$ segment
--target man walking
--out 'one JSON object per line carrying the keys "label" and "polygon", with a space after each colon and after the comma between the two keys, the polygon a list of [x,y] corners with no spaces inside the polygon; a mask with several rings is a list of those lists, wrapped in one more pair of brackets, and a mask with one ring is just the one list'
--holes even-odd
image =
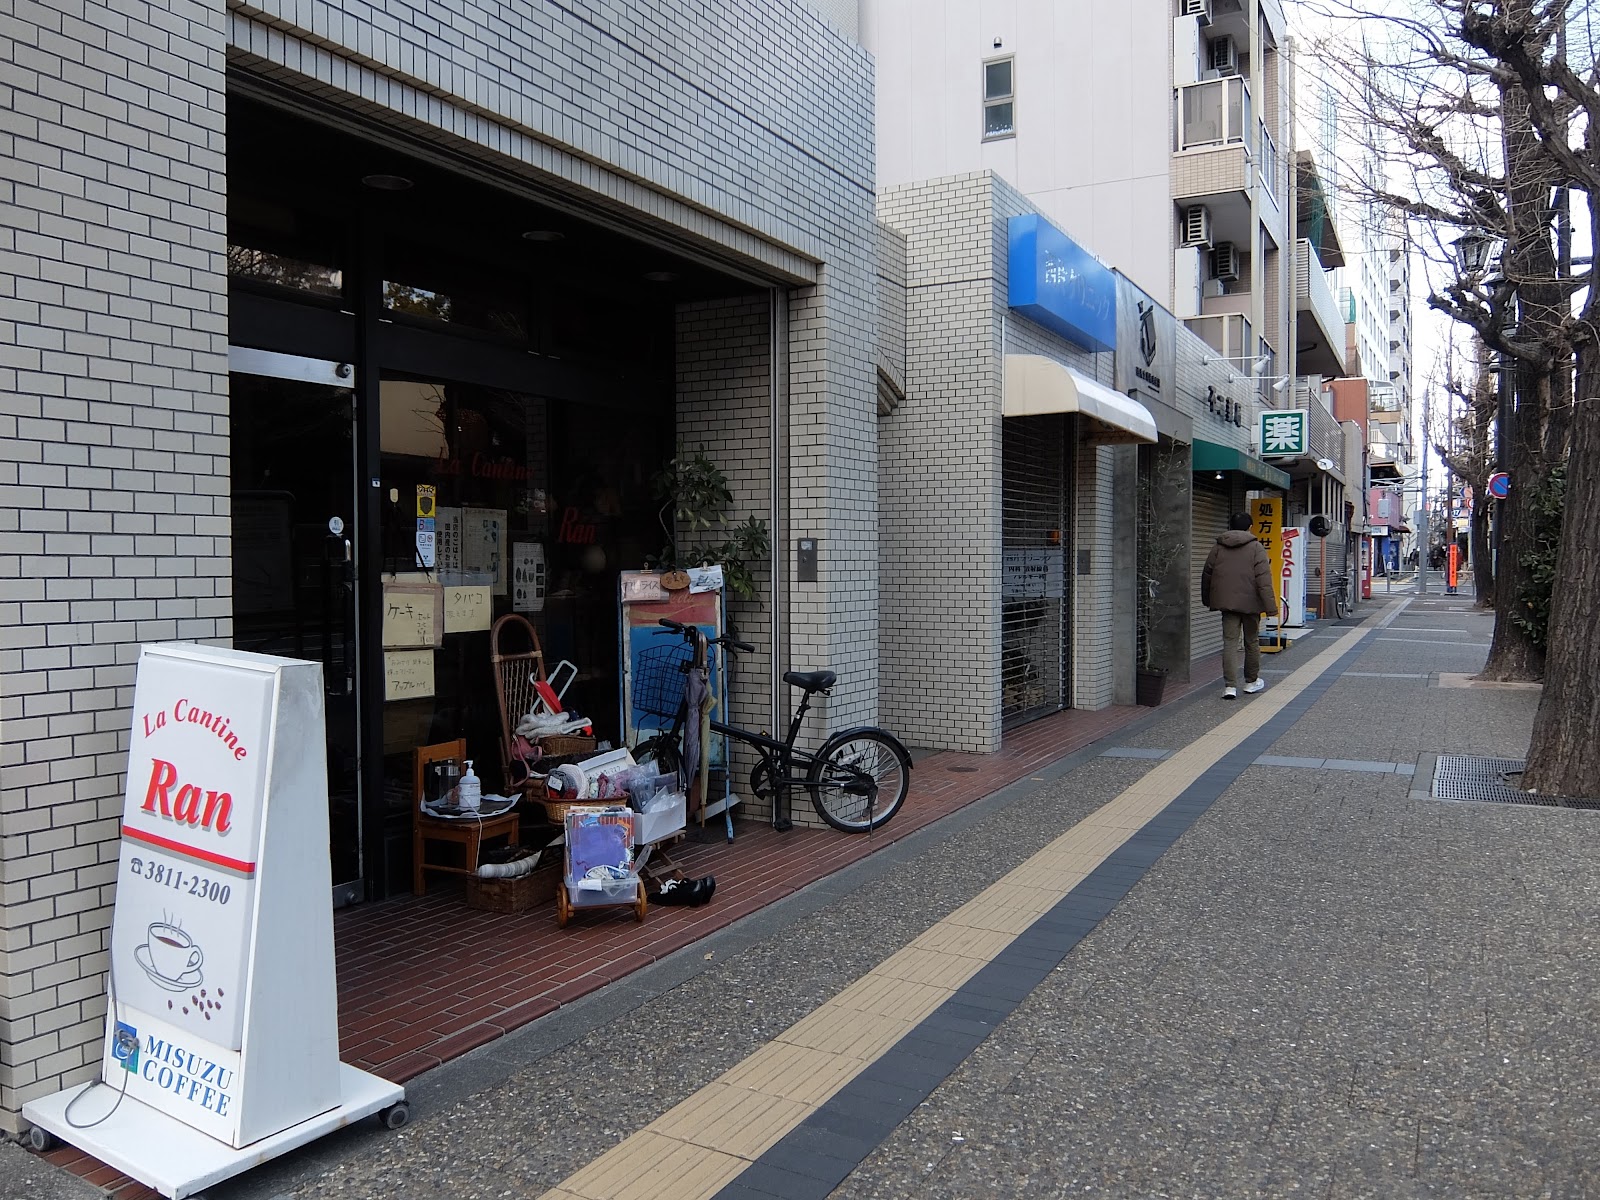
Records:
{"label": "man walking", "polygon": [[1241,661],[1240,646],[1243,642],[1244,692],[1252,694],[1262,691],[1266,685],[1260,678],[1260,613],[1275,611],[1277,604],[1268,554],[1251,531],[1252,518],[1242,512],[1231,517],[1228,531],[1219,536],[1204,566],[1201,582],[1201,603],[1222,613],[1224,642],[1223,657],[1225,684],[1223,699],[1237,699]]}

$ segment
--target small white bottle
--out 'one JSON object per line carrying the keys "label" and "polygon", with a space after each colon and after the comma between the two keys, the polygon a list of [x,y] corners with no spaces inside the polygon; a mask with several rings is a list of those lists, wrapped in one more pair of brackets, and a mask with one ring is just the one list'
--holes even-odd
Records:
{"label": "small white bottle", "polygon": [[481,805],[481,782],[473,770],[473,760],[466,760],[466,770],[458,785],[458,806],[465,811],[478,811]]}

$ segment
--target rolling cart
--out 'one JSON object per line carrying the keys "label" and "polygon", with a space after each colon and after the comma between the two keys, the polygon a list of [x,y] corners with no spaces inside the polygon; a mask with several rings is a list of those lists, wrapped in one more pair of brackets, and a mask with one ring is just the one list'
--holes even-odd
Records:
{"label": "rolling cart", "polygon": [[574,805],[564,812],[564,866],[562,886],[557,891],[557,925],[565,927],[575,911],[633,907],[636,921],[642,922],[649,908],[644,882],[632,864],[636,815],[629,807]]}

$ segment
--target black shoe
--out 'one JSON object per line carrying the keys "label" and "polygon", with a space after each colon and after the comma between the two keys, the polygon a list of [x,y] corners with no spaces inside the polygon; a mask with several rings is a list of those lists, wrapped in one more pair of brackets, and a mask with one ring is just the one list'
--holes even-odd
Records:
{"label": "black shoe", "polygon": [[715,889],[715,882],[714,877],[708,876],[690,882],[689,903],[694,906],[699,906],[710,901]]}
{"label": "black shoe", "polygon": [[661,884],[655,899],[655,903],[666,906],[687,906],[699,903],[696,898],[696,885],[698,881],[668,880]]}

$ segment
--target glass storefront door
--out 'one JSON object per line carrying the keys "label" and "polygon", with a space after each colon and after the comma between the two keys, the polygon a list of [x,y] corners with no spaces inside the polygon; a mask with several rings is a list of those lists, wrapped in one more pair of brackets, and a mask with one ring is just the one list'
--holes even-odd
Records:
{"label": "glass storefront door", "polygon": [[360,817],[355,464],[353,373],[348,365],[235,348],[230,355],[234,640],[237,649],[320,662],[324,670],[332,872],[335,905],[359,899],[363,872]]}

